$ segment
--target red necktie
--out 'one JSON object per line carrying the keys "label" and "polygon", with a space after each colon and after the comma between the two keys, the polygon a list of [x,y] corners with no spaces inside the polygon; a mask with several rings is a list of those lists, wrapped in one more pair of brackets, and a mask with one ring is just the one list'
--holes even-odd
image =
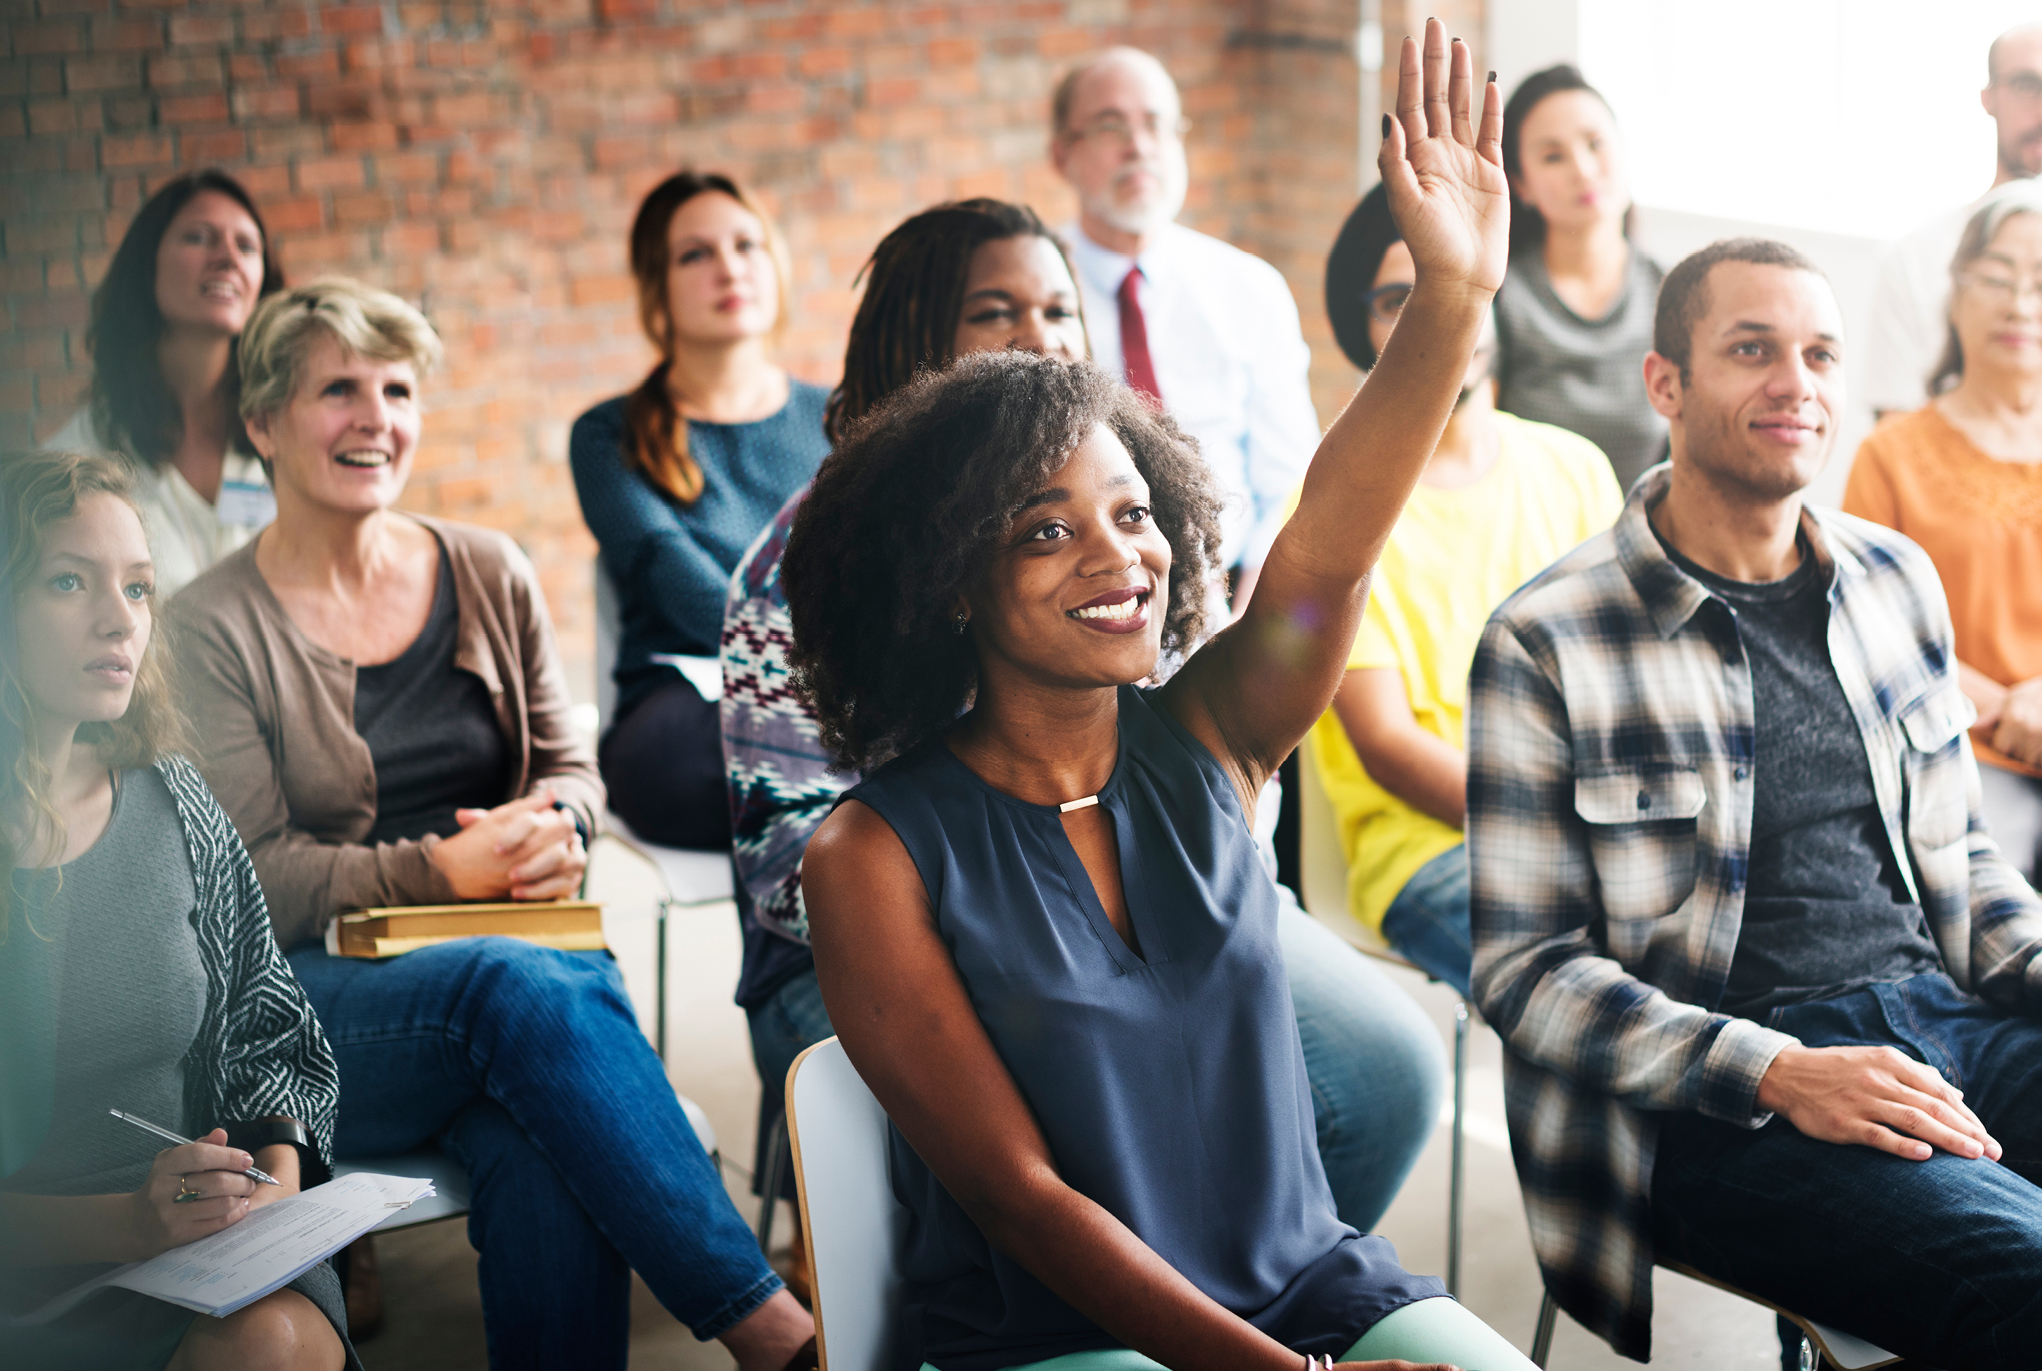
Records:
{"label": "red necktie", "polygon": [[1145,319],[1139,297],[1140,284],[1144,275],[1138,266],[1128,272],[1117,292],[1122,351],[1127,384],[1138,392],[1145,394],[1160,407],[1162,400],[1149,350]]}

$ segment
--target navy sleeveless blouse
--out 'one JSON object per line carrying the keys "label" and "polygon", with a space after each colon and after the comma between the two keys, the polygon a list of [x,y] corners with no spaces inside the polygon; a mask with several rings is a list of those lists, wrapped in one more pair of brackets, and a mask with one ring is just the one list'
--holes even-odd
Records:
{"label": "navy sleeveless blouse", "polygon": [[[1405,1273],[1385,1239],[1359,1235],[1338,1218],[1318,1153],[1310,1091],[1278,939],[1278,902],[1232,784],[1210,751],[1132,686],[1120,689],[1118,762],[1098,801],[1116,831],[1126,901],[1143,955],[1137,955],[1113,928],[1053,806],[1025,803],[988,786],[938,739],[891,763],[845,795],[873,808],[902,839],[926,885],[939,929],[989,1037],[1037,1118],[1065,1181],[1112,1213],[1201,1291],[1291,1348],[1339,1357],[1375,1322],[1404,1304],[1445,1293],[1438,1281]],[[989,1243],[895,1128],[889,1162],[894,1193],[909,1213],[899,1365],[911,1370],[926,1360],[944,1371],[992,1371],[1117,1342]]]}

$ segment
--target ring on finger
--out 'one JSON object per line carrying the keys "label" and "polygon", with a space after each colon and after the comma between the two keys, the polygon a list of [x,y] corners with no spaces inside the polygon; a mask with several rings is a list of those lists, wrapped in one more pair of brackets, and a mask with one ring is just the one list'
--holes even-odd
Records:
{"label": "ring on finger", "polygon": [[173,1198],[173,1203],[184,1204],[204,1198],[202,1192],[190,1187],[186,1176],[180,1175],[180,1190]]}

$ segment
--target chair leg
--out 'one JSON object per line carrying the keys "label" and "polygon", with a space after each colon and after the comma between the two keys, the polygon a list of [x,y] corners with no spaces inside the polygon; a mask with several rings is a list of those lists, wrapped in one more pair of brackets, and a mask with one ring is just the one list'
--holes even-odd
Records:
{"label": "chair leg", "polygon": [[1557,1322],[1558,1307],[1550,1292],[1543,1294],[1542,1301],[1529,1358],[1542,1371],[1547,1367]]}
{"label": "chair leg", "polygon": [[672,900],[663,896],[659,901],[656,919],[656,1019],[655,1042],[656,1052],[662,1063],[666,1062],[668,1042],[667,1020],[668,1014],[668,926]]}
{"label": "chair leg", "polygon": [[769,1256],[777,1207],[786,1169],[792,1160],[785,1112],[775,1122],[769,1140],[767,1169],[762,1184],[761,1206],[757,1226],[757,1241],[762,1254]]}
{"label": "chair leg", "polygon": [[1465,1089],[1469,1030],[1469,1013],[1465,1002],[1457,999],[1455,1009],[1454,1073],[1451,1143],[1446,1285],[1450,1296],[1459,1298],[1461,1274],[1465,1170],[1464,1139]]}

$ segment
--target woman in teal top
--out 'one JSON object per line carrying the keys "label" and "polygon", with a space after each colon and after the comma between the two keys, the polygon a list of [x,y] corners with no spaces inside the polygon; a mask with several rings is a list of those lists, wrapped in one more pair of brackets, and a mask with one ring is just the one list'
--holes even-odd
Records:
{"label": "woman in teal top", "polygon": [[[9,458],[0,469],[4,565],[0,714],[7,732],[0,783],[0,1095],[0,1365],[43,1368],[359,1367],[347,1342],[338,1282],[326,1264],[231,1316],[216,1320],[124,1290],[104,1289],[53,1322],[17,1326],[8,1320],[113,1264],[143,1259],[242,1222],[254,1210],[327,1177],[338,1085],[331,1052],[305,997],[277,951],[249,857],[194,768],[169,753],[178,733],[152,640],[153,565],[125,472],[111,457],[43,453]],[[167,1149],[106,1113],[114,1105],[199,1140]],[[282,1183],[258,1186],[240,1172],[253,1163]]]}
{"label": "woman in teal top", "polygon": [[867,775],[809,842],[802,881],[821,990],[846,1051],[895,1124],[892,1184],[909,1213],[900,1365],[971,1371],[1027,1366],[1296,1371],[1306,1359],[1451,1358],[1474,1371],[1513,1371],[1527,1362],[1428,1280],[1402,1271],[1387,1244],[1340,1223],[1317,1155],[1302,1053],[1276,941],[1276,895],[1251,841],[1259,787],[1330,702],[1353,638],[1371,566],[1442,429],[1505,264],[1508,213],[1493,83],[1475,130],[1469,55],[1433,20],[1421,56],[1409,41],[1379,166],[1417,266],[1416,286],[1373,378],[1327,435],[1243,618],[1199,647],[1162,687],[1138,690],[1166,653],[1196,645],[1219,541],[1215,487],[1174,424],[1085,363],[1019,353],[973,356],[911,384],[827,459],[792,531],[784,561],[796,678],[838,763]]}

